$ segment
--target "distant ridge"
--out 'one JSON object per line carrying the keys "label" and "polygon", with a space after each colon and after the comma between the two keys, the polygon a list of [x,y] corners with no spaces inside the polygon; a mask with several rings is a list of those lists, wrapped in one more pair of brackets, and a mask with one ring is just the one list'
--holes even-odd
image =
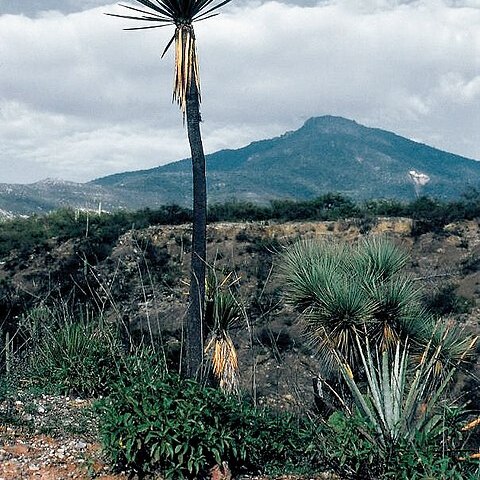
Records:
{"label": "distant ridge", "polygon": [[[275,138],[254,142],[240,149],[220,151],[207,156],[207,179],[210,204],[234,199],[265,203],[273,199],[309,199],[328,192],[337,192],[359,200],[378,198],[392,198],[410,200],[419,194],[448,199],[458,197],[469,187],[480,188],[480,162],[439,150],[380,129],[367,127],[345,118],[332,116],[312,117],[300,128]],[[28,185],[14,185],[0,184],[0,215],[4,217],[21,214],[43,213],[64,206],[79,208],[114,210],[119,208],[136,209],[174,203],[184,206],[191,206],[191,167],[189,158],[152,169],[115,174],[82,184],[50,179]]]}
{"label": "distant ridge", "polygon": [[[207,156],[208,182],[210,202],[224,201],[232,198],[260,202],[281,198],[311,198],[327,192],[340,192],[356,199],[383,198],[413,199],[415,193],[415,186],[409,172],[414,171],[428,176],[428,183],[422,187],[420,193],[443,198],[452,198],[460,195],[468,186],[480,186],[480,164],[473,160],[439,150],[380,129],[369,128],[342,117],[323,116],[309,119],[301,128],[276,138],[254,142],[247,146],[236,150],[223,150]],[[187,159],[148,170],[112,175],[90,182],[95,185],[147,192],[154,192],[165,202],[189,204],[191,200],[191,186],[190,163]]]}

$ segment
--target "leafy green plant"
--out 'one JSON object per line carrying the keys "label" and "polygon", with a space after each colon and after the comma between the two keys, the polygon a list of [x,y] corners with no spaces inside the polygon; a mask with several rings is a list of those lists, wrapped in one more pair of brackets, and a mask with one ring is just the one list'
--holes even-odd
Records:
{"label": "leafy green plant", "polygon": [[302,469],[318,465],[318,454],[316,446],[315,424],[292,415],[271,413],[266,410],[258,410],[231,397],[225,396],[220,390],[202,387],[196,382],[181,379],[177,376],[153,372],[150,367],[144,365],[141,369],[126,369],[109,397],[99,404],[101,438],[106,452],[116,466],[141,474],[157,473],[169,478],[190,478],[205,472],[216,464],[226,461],[234,471],[242,469],[254,472]]}
{"label": "leafy green plant", "polygon": [[362,432],[373,433],[360,414],[356,411],[349,414],[339,410],[333,413],[326,422],[323,428],[322,440],[318,445],[328,467],[346,479],[354,478],[356,479],[377,478],[382,470],[382,466],[376,445],[368,440]]}

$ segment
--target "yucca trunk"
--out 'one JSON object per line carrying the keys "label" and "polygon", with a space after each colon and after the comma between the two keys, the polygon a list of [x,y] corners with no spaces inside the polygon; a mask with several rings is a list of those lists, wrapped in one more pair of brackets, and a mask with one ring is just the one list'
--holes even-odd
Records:
{"label": "yucca trunk", "polygon": [[192,79],[187,95],[186,110],[186,117],[189,143],[191,151],[193,179],[193,222],[190,289],[189,296],[189,308],[185,320],[184,332],[185,346],[183,362],[183,373],[188,378],[195,378],[199,375],[203,357],[204,331],[203,325],[205,297],[206,235],[207,204],[206,183],[206,173],[205,158],[201,136],[200,127],[201,117],[199,107],[200,100],[196,82]]}
{"label": "yucca trunk", "polygon": [[175,45],[175,76],[173,94],[173,101],[177,102],[186,120],[193,168],[193,220],[191,278],[189,297],[189,307],[184,323],[184,350],[182,358],[182,374],[189,378],[195,378],[199,375],[203,360],[205,287],[206,253],[206,221],[207,211],[205,159],[200,130],[200,80],[193,22],[207,19],[217,15],[216,11],[232,0],[135,0],[140,6],[122,5],[129,11],[129,15],[106,14],[110,16],[148,22],[144,26],[128,28],[126,30],[139,30],[163,27],[169,25],[175,26],[175,32],[162,53],[162,58],[172,45]]}

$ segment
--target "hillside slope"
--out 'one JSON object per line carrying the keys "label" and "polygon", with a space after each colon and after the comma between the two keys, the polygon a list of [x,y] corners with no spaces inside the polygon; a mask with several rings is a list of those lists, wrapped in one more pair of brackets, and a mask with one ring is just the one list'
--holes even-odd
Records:
{"label": "hillside slope", "polygon": [[[187,225],[159,225],[145,229],[128,231],[114,242],[110,248],[100,248],[94,237],[63,240],[55,236],[43,245],[20,251],[12,250],[0,260],[0,310],[3,320],[3,328],[12,328],[29,312],[39,308],[66,308],[71,312],[80,304],[82,311],[101,312],[110,322],[119,322],[138,341],[150,342],[150,334],[160,340],[173,369],[177,366],[188,291],[191,228]],[[242,387],[249,393],[253,383],[252,375],[255,367],[257,396],[260,404],[311,406],[313,401],[311,383],[318,370],[318,364],[302,332],[297,313],[284,302],[282,284],[278,274],[278,250],[298,238],[330,238],[339,241],[357,241],[366,226],[355,220],[343,220],[336,222],[293,222],[282,224],[270,222],[226,223],[210,224],[208,231],[209,265],[215,265],[218,276],[232,271],[238,278],[238,300],[245,305],[248,322],[240,321],[232,331],[239,354]],[[448,225],[441,233],[426,233],[416,237],[411,236],[411,219],[373,219],[368,232],[386,236],[406,250],[411,258],[406,270],[425,288],[425,293],[457,311],[444,311],[453,320],[474,333],[480,330],[480,226],[476,220]],[[468,299],[467,309],[462,314],[463,307],[457,294]],[[471,408],[480,408],[480,396],[476,396]],[[476,358],[475,372],[480,375],[480,359]]]}
{"label": "hillside slope", "polygon": [[[414,186],[408,172],[414,171],[428,176],[429,181],[421,190],[422,194],[450,198],[460,195],[468,184],[475,187],[480,185],[480,163],[415,142],[383,130],[365,127],[353,121],[339,117],[326,116],[310,119],[298,130],[273,139],[256,142],[237,150],[224,150],[207,156],[208,181],[210,200],[216,202],[233,198],[261,202],[279,198],[311,198],[327,192],[339,192],[357,199],[378,198],[396,198],[411,199],[414,195]],[[127,191],[155,192],[166,201],[184,204],[190,204],[191,176],[189,159],[148,170],[114,175],[95,180],[93,184],[105,187],[115,187]]]}

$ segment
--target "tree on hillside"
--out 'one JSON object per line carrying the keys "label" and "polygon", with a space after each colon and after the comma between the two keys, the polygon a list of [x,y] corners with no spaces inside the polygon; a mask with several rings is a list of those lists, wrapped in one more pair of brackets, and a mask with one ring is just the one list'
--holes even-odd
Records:
{"label": "tree on hillside", "polygon": [[183,364],[183,374],[189,378],[193,378],[198,374],[203,358],[205,287],[206,245],[206,226],[207,210],[205,158],[200,129],[200,104],[201,98],[197,51],[193,22],[206,19],[218,14],[217,10],[232,0],[134,0],[143,6],[139,8],[122,5],[133,13],[126,15],[108,14],[113,16],[145,22],[149,25],[125,29],[130,30],[152,29],[170,25],[175,25],[175,32],[163,51],[162,58],[173,44],[175,48],[175,76],[173,98],[178,104],[186,120],[188,136],[191,152],[193,176],[193,223],[190,290],[189,295],[189,307],[185,323],[185,346]]}

